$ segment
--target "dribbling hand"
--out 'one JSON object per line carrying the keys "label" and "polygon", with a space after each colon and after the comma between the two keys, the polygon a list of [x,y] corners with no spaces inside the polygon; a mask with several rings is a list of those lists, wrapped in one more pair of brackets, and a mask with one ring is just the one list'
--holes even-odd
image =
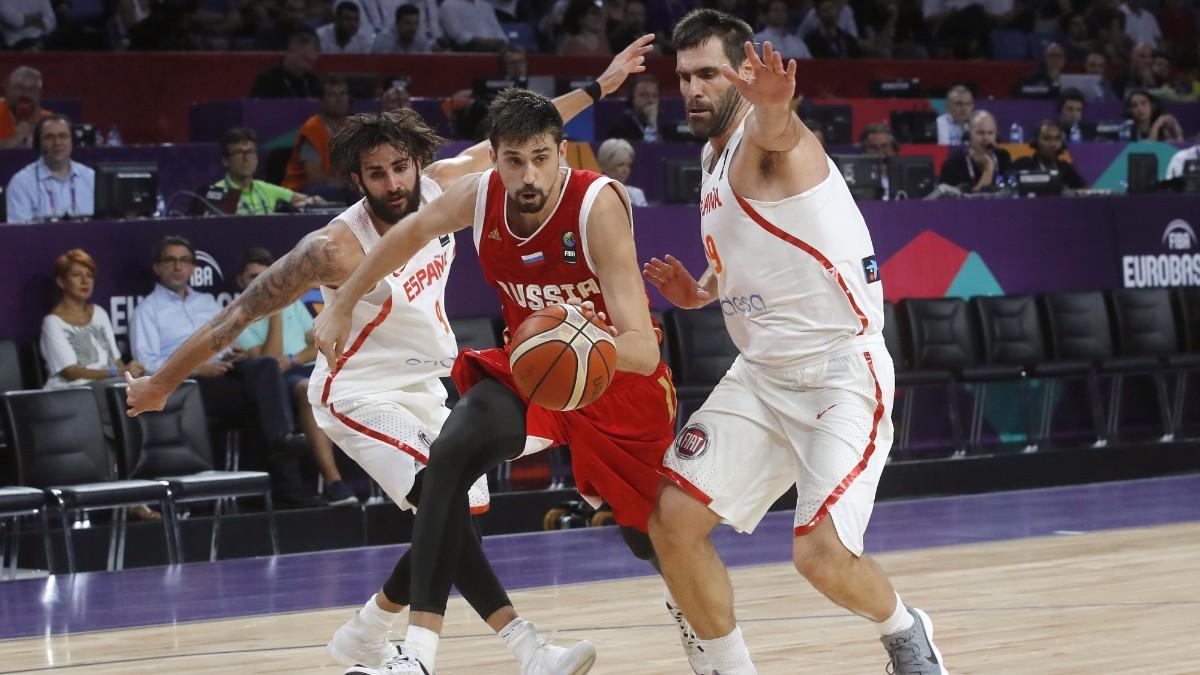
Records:
{"label": "dribbling hand", "polygon": [[607,315],[603,312],[597,312],[592,301],[569,300],[565,304],[571,305],[578,308],[585,318],[591,320],[594,318],[598,320],[613,337],[617,337],[618,333],[616,329],[608,323]]}
{"label": "dribbling hand", "polygon": [[643,266],[643,276],[658,289],[667,300],[678,307],[686,309],[695,309],[705,306],[714,299],[714,295],[700,287],[697,281],[687,270],[680,261],[668,254],[664,260],[653,258]]}

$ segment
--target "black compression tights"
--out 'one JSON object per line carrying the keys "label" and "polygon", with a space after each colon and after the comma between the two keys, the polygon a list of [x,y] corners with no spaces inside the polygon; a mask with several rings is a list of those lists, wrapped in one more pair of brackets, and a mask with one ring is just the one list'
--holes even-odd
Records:
{"label": "black compression tights", "polygon": [[[463,529],[458,569],[454,577],[454,583],[464,598],[484,621],[494,612],[511,604],[510,600],[486,559],[480,544],[480,533],[468,514],[468,523]],[[383,587],[384,594],[391,602],[402,605],[410,605],[411,563],[411,547],[397,563]],[[416,484],[407,497],[408,502],[419,506],[423,483],[424,471],[417,475]]]}
{"label": "black compression tights", "polygon": [[486,378],[469,390],[454,408],[430,451],[430,462],[424,470],[423,497],[417,512],[413,535],[410,590],[411,610],[444,614],[452,580],[481,616],[484,610],[466,595],[483,577],[496,588],[500,587],[471,526],[467,493],[470,486],[477,478],[504,461],[518,456],[524,448],[526,407],[517,395],[493,379]]}

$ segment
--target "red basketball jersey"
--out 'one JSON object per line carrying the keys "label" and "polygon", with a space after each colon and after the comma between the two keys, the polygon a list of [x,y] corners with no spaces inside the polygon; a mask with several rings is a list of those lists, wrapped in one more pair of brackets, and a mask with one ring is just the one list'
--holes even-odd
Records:
{"label": "red basketball jersey", "polygon": [[589,171],[569,169],[557,204],[546,221],[528,237],[517,236],[508,225],[506,214],[507,195],[498,173],[491,169],[481,175],[478,199],[473,234],[485,280],[498,290],[506,327],[506,340],[531,313],[551,305],[565,303],[573,300],[594,302],[597,311],[607,312],[599,281],[590,262],[586,236],[586,221],[596,197],[613,179]]}

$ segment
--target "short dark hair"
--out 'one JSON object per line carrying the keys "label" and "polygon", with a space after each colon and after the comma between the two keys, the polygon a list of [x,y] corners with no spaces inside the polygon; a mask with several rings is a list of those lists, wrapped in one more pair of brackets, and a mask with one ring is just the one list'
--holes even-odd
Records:
{"label": "short dark hair", "polygon": [[222,157],[227,157],[231,146],[247,142],[253,142],[257,147],[257,134],[253,129],[245,127],[236,127],[228,130],[222,135],[219,145]]}
{"label": "short dark hair", "polygon": [[430,127],[420,115],[410,108],[403,108],[393,111],[378,113],[361,113],[350,116],[343,127],[339,129],[332,139],[330,149],[332,163],[338,170],[348,173],[361,173],[361,154],[386,144],[409,156],[420,168],[432,161],[434,152],[444,140]]}
{"label": "short dark hair", "polygon": [[154,262],[159,262],[167,248],[173,246],[182,246],[187,248],[191,256],[195,258],[196,252],[194,247],[189,240],[180,235],[166,235],[158,240],[155,245],[153,258]]}
{"label": "short dark hair", "polygon": [[52,113],[42,117],[36,122],[32,131],[32,144],[35,150],[42,152],[41,141],[45,125],[52,122],[64,122],[68,128],[68,132],[71,132],[72,123],[69,117],[64,114],[58,113]]}
{"label": "short dark hair", "polygon": [[352,10],[357,14],[361,11],[356,3],[349,0],[345,0],[336,4],[334,12],[335,16],[341,14],[343,11]]}
{"label": "short dark hair", "polygon": [[239,270],[239,274],[245,271],[246,267],[251,264],[258,264],[269,267],[275,261],[270,252],[265,247],[250,247],[243,254]]}
{"label": "short dark hair", "polygon": [[1061,113],[1065,103],[1073,101],[1083,104],[1087,101],[1081,92],[1078,88],[1070,87],[1061,91],[1058,99],[1057,108],[1058,112]]}
{"label": "short dark hair", "polygon": [[287,48],[290,49],[294,47],[308,46],[319,47],[319,40],[316,34],[313,30],[306,28],[302,28],[289,33],[287,39]]}
{"label": "short dark hair", "polygon": [[420,9],[415,5],[407,4],[403,4],[398,6],[394,14],[396,23],[399,23],[401,17],[409,15],[420,15]]}
{"label": "short dark hair", "polygon": [[329,74],[321,77],[319,81],[319,95],[323,98],[328,88],[340,86],[349,88],[349,84],[345,77],[335,74]]}
{"label": "short dark hair", "polygon": [[746,22],[734,16],[712,9],[697,9],[687,14],[676,26],[672,35],[672,46],[676,52],[700,46],[711,37],[718,37],[722,42],[724,53],[735,70],[740,67],[745,58],[744,42],[754,41],[754,32]]}
{"label": "short dark hair", "polygon": [[879,133],[885,133],[894,138],[893,132],[887,123],[874,123],[866,126],[860,135],[859,140],[860,144],[865,144],[867,140],[871,135]]}
{"label": "short dark hair", "polygon": [[493,149],[497,149],[501,141],[521,142],[542,134],[550,133],[556,145],[564,139],[564,124],[561,115],[550,99],[534,92],[517,88],[508,88],[499,93],[489,106],[489,140]]}

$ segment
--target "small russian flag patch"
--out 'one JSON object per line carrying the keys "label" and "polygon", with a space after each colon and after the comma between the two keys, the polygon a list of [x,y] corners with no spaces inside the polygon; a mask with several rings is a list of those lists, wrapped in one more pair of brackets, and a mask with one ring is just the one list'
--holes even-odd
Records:
{"label": "small russian flag patch", "polygon": [[537,264],[544,261],[544,257],[542,251],[532,253],[521,256],[522,262],[527,265]]}

